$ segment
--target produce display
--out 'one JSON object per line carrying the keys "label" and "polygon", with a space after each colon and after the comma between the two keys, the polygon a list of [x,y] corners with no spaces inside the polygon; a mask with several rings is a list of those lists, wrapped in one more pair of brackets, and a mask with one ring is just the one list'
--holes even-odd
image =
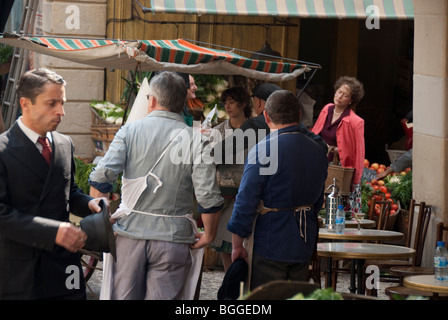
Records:
{"label": "produce display", "polygon": [[113,124],[121,125],[123,122],[124,114],[125,110],[123,109],[121,105],[117,105],[107,101],[93,101],[89,104],[97,114],[108,123]]}
{"label": "produce display", "polygon": [[[409,204],[412,197],[412,171],[410,167],[401,172],[388,174],[385,178],[380,180],[376,179],[372,179],[371,181],[363,181],[361,187],[361,200],[362,212],[369,212],[372,200],[372,198],[379,200],[386,200],[392,202],[390,215],[396,213],[400,207],[405,210],[409,209]],[[387,168],[384,164],[372,163],[372,165],[366,158],[364,161],[364,166],[369,169],[377,171],[377,173],[384,172]],[[379,215],[380,211],[379,204],[375,210],[375,214]]]}
{"label": "produce display", "polygon": [[213,119],[212,123],[215,124],[220,120],[228,119],[228,116],[223,106],[220,102],[221,93],[229,87],[229,83],[225,80],[223,76],[215,75],[194,75],[195,81],[197,87],[196,96],[201,100],[204,106],[203,114],[205,118],[213,109],[216,105],[218,113],[217,116]]}

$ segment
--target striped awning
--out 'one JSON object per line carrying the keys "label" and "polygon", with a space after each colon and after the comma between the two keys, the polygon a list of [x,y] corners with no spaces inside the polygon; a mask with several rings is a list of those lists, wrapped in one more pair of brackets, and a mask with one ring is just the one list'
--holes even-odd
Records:
{"label": "striped awning", "polygon": [[155,12],[174,13],[207,14],[259,16],[290,17],[315,18],[355,18],[364,19],[373,14],[373,5],[381,19],[414,19],[414,13],[413,0],[151,0],[151,11]]}
{"label": "striped awning", "polygon": [[259,80],[276,81],[285,81],[294,79],[304,72],[321,66],[316,64],[281,62],[250,59],[236,54],[231,51],[218,50],[199,46],[182,39],[172,40],[147,40],[125,41],[102,39],[92,39],[16,36],[0,37],[0,43],[22,48],[31,51],[75,62],[99,67],[130,70],[138,69],[144,71],[176,71],[195,74],[241,75]]}

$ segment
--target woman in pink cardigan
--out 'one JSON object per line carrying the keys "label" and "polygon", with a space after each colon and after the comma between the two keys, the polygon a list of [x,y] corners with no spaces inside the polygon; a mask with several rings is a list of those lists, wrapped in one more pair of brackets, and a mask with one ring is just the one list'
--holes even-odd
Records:
{"label": "woman in pink cardigan", "polygon": [[352,212],[360,212],[361,202],[361,189],[360,185],[364,164],[365,153],[364,132],[364,120],[361,118],[352,110],[364,96],[364,89],[362,83],[353,77],[343,76],[337,80],[334,86],[335,90],[334,103],[327,104],[322,110],[314,126],[311,131],[316,134],[320,135],[329,147],[328,157],[330,162],[333,162],[334,155],[338,155],[341,166],[355,168],[352,183],[352,187],[350,197],[350,204]]}

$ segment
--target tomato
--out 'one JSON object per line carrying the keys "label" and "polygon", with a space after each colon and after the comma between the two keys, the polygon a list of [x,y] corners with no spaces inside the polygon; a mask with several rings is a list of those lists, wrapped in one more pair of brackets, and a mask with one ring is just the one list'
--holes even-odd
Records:
{"label": "tomato", "polygon": [[378,170],[379,166],[379,164],[378,163],[374,163],[371,165],[371,169],[376,170]]}
{"label": "tomato", "polygon": [[404,170],[406,173],[409,173],[412,169],[409,167]]}
{"label": "tomato", "polygon": [[372,202],[370,198],[367,202],[367,205],[370,209],[371,203]]}
{"label": "tomato", "polygon": [[381,173],[385,171],[385,169],[383,168],[379,168],[377,171],[377,173]]}
{"label": "tomato", "polygon": [[379,186],[375,184],[376,185],[372,185],[372,188],[375,190],[379,190],[380,186]]}
{"label": "tomato", "polygon": [[384,164],[380,164],[379,167],[379,169],[386,169],[386,166]]}
{"label": "tomato", "polygon": [[380,195],[374,195],[374,199],[378,201],[384,200],[382,199],[384,198]]}
{"label": "tomato", "polygon": [[366,159],[364,159],[364,167],[369,168],[370,164],[370,162]]}
{"label": "tomato", "polygon": [[376,185],[378,182],[378,180],[376,179],[372,179],[371,182],[372,185]]}
{"label": "tomato", "polygon": [[398,210],[398,205],[396,204],[392,204],[391,207],[392,210]]}
{"label": "tomato", "polygon": [[391,194],[389,193],[385,193],[385,197],[386,199],[390,199],[391,198]]}
{"label": "tomato", "polygon": [[384,193],[387,193],[388,192],[387,187],[383,186],[380,186],[379,190]]}
{"label": "tomato", "polygon": [[391,210],[390,213],[390,215],[392,215],[396,213],[396,210]]}
{"label": "tomato", "polygon": [[378,183],[378,185],[382,186],[386,184],[385,183],[384,180],[379,180]]}

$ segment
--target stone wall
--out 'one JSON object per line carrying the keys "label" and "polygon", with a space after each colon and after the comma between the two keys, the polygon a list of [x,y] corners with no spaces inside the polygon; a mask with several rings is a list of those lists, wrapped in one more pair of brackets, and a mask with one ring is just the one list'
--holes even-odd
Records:
{"label": "stone wall", "polygon": [[413,196],[418,202],[423,201],[433,206],[432,221],[429,226],[428,235],[426,239],[423,264],[430,267],[433,263],[436,224],[441,221],[447,224],[448,220],[448,129],[448,6],[448,0],[436,0],[432,1],[414,0],[415,20],[414,57],[414,91],[413,104],[414,112],[413,117],[414,121],[413,156]]}
{"label": "stone wall", "polygon": [[[91,100],[104,100],[104,82],[105,72],[103,68],[96,68],[88,65],[80,64],[44,55],[36,54],[35,61],[36,66],[49,68],[64,77],[67,83],[66,89],[67,99],[65,106],[65,116],[58,128],[59,132],[69,135],[73,139],[76,149],[74,153],[82,158],[93,159],[94,147],[90,132],[91,120],[91,113],[89,104]],[[53,36],[105,38],[106,33],[106,13],[107,0],[57,1],[43,0],[40,5],[41,23],[38,27],[43,35]]]}

